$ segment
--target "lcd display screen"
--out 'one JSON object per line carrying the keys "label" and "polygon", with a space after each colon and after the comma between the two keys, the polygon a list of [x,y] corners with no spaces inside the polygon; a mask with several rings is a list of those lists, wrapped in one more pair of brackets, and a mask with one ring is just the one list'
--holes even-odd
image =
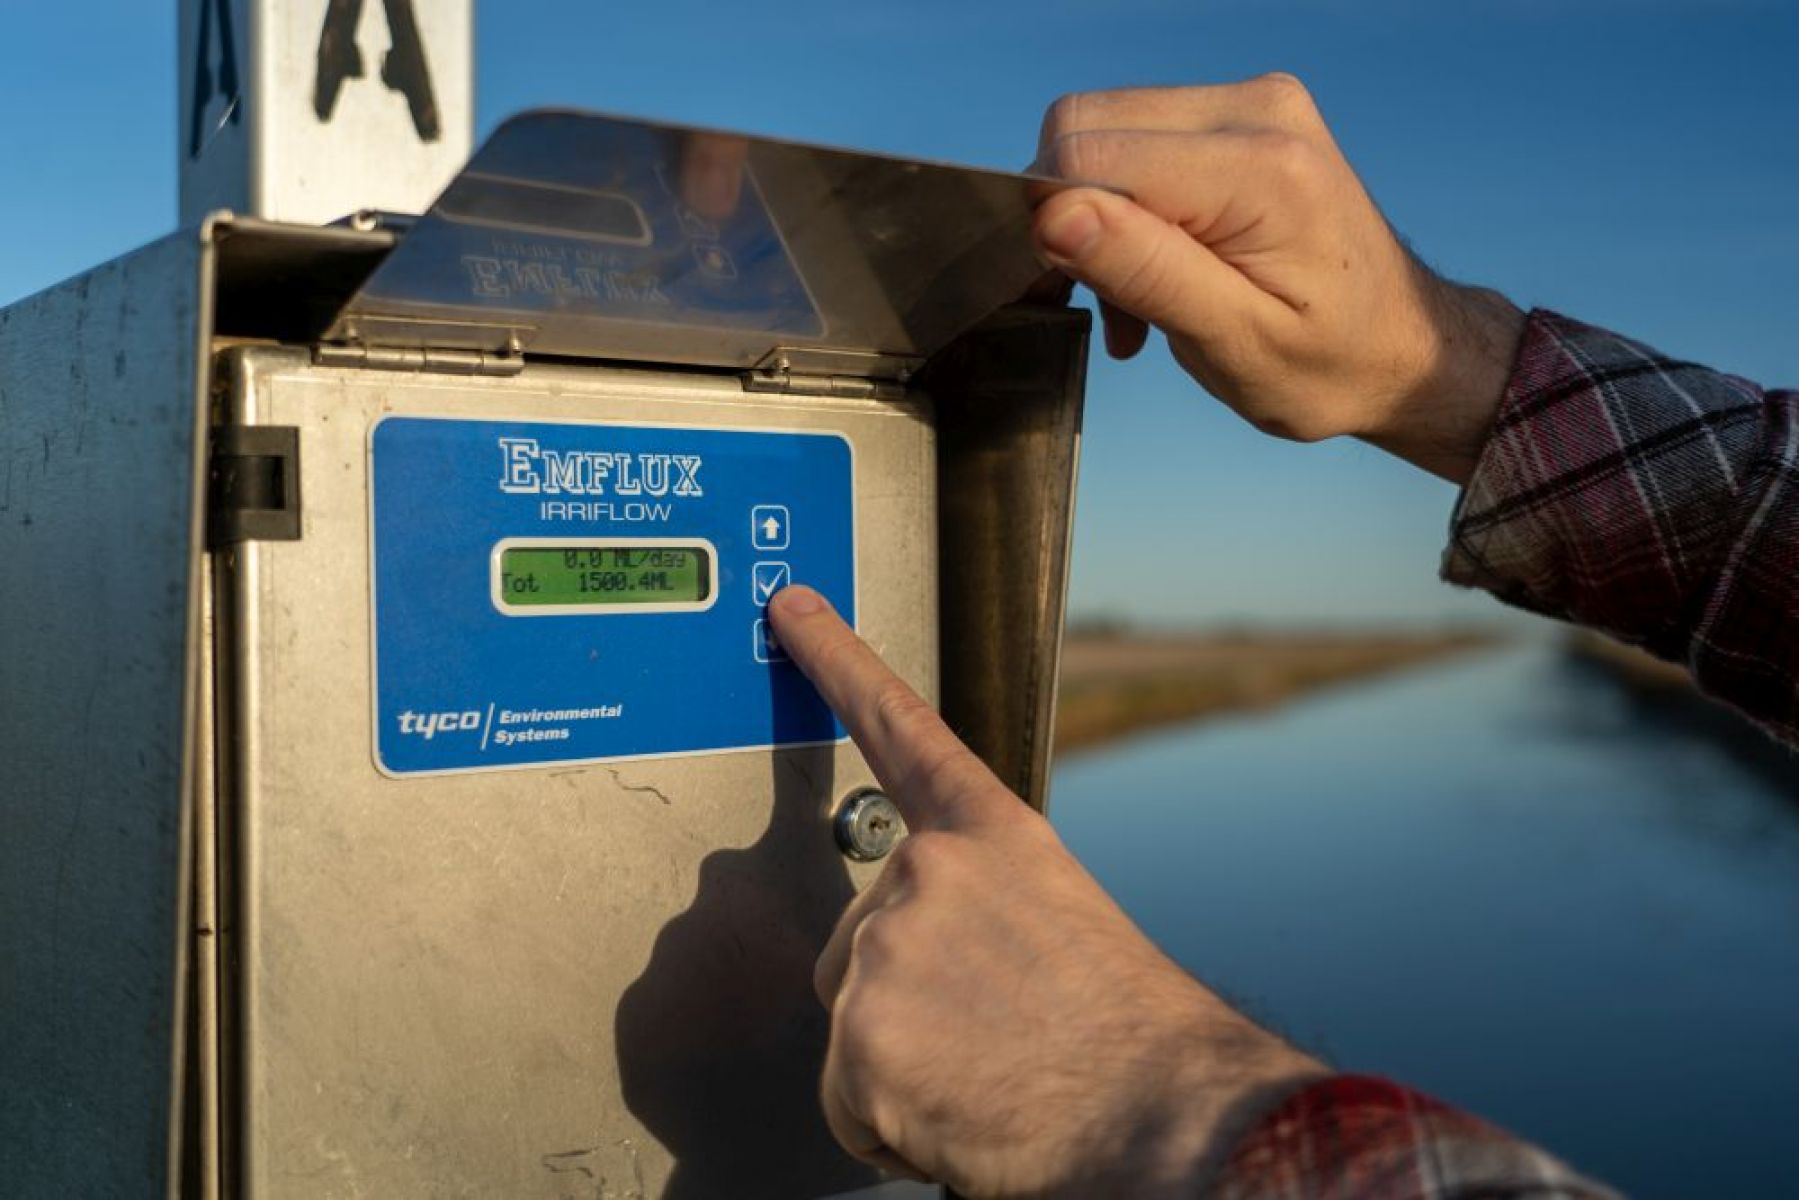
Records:
{"label": "lcd display screen", "polygon": [[710,548],[703,545],[612,544],[597,541],[591,544],[503,545],[496,557],[495,599],[505,608],[567,609],[654,606],[660,609],[709,606],[715,573]]}

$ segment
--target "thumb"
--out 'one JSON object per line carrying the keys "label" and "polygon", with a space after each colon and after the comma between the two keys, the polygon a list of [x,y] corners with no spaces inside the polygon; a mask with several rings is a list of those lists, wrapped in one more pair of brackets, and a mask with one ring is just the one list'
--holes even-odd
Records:
{"label": "thumb", "polygon": [[1074,188],[1051,197],[1038,208],[1033,224],[1038,250],[1048,262],[1094,291],[1104,301],[1163,329],[1166,333],[1190,338],[1204,349],[1224,331],[1245,322],[1268,297],[1185,230],[1123,196],[1096,188]]}

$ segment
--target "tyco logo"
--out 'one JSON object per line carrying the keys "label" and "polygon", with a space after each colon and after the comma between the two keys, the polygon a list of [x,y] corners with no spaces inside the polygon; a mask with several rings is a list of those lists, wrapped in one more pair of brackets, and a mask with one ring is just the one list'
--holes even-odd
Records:
{"label": "tyco logo", "polygon": [[482,724],[481,712],[472,710],[463,712],[420,713],[409,711],[397,715],[401,734],[417,735],[429,740],[441,733],[478,731]]}

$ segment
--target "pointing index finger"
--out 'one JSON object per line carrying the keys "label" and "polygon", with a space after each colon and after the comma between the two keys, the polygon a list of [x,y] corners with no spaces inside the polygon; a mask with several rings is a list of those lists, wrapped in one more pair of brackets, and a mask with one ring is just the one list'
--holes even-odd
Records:
{"label": "pointing index finger", "polygon": [[779,591],[768,606],[769,617],[784,650],[816,687],[850,733],[882,785],[913,831],[964,824],[1000,799],[1015,803],[992,772],[959,740],[927,702],[894,673],[817,592],[803,586],[790,586]]}

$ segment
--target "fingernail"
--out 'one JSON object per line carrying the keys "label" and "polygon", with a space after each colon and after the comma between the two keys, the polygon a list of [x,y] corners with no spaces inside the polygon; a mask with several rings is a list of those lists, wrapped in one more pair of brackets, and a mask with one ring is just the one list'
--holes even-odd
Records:
{"label": "fingernail", "polygon": [[1077,203],[1052,216],[1038,228],[1038,238],[1043,248],[1052,256],[1065,260],[1075,260],[1085,255],[1097,241],[1101,232],[1101,223],[1096,210],[1091,204]]}
{"label": "fingernail", "polygon": [[783,611],[796,616],[807,615],[821,611],[825,608],[825,601],[816,591],[803,585],[789,585],[778,592],[770,602],[771,607],[777,606]]}

